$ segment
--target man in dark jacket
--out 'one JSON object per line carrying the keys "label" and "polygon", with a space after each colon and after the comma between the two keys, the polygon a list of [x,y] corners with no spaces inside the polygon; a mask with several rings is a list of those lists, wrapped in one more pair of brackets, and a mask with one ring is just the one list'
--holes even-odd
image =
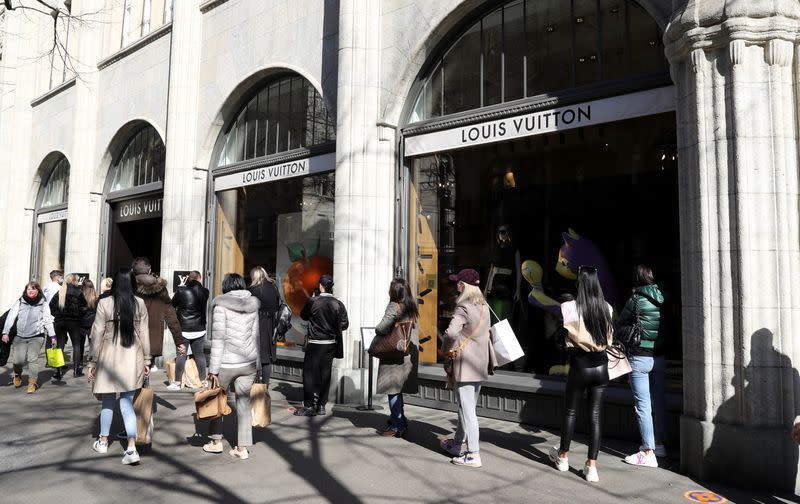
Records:
{"label": "man in dark jacket", "polygon": [[138,257],[133,260],[132,268],[137,280],[136,295],[144,301],[147,308],[149,320],[150,352],[153,359],[163,354],[163,345],[164,325],[166,324],[170,331],[179,355],[185,353],[185,342],[177,316],[166,288],[166,280],[153,276],[151,270],[151,263],[147,257]]}
{"label": "man in dark jacket", "polygon": [[[206,362],[204,352],[204,337],[206,333],[206,309],[210,291],[202,286],[202,275],[197,271],[192,271],[189,275],[189,279],[185,287],[177,289],[172,299],[172,304],[176,311],[178,320],[180,324],[182,333],[187,345],[191,347],[192,355],[201,378],[206,376]],[[187,357],[186,352],[178,355],[176,359],[175,380],[166,388],[170,390],[180,390],[182,378]]]}
{"label": "man in dark jacket", "polygon": [[324,415],[329,392],[333,359],[343,357],[343,349],[342,332],[348,328],[349,324],[347,313],[343,304],[332,295],[333,281],[330,275],[323,275],[319,282],[319,293],[308,300],[301,312],[301,319],[308,321],[308,330],[303,369],[304,406],[294,412],[295,416],[307,416]]}

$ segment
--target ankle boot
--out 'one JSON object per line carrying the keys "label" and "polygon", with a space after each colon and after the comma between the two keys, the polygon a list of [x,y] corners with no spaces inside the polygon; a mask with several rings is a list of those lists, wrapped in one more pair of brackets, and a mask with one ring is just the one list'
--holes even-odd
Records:
{"label": "ankle boot", "polygon": [[37,379],[29,378],[27,389],[27,394],[31,394],[35,393],[38,387],[37,383]]}
{"label": "ankle boot", "polygon": [[22,379],[21,375],[15,374],[13,376],[13,384],[16,388],[20,388],[22,385]]}

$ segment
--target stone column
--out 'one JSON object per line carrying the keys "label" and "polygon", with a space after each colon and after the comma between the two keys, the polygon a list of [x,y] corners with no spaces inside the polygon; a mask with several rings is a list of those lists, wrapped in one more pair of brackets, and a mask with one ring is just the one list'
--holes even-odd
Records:
{"label": "stone column", "polygon": [[684,375],[684,413],[681,420],[681,467],[693,477],[745,486],[796,491],[798,479],[798,447],[788,437],[793,420],[800,412],[800,377],[795,369],[800,363],[800,251],[798,181],[798,105],[800,7],[794,1],[756,2],[737,0],[691,0],[673,16],[665,37],[678,99]]}
{"label": "stone column", "polygon": [[173,291],[172,278],[174,270],[198,270],[205,274],[203,270],[207,171],[196,167],[195,156],[197,150],[199,71],[202,42],[202,15],[199,8],[200,0],[173,1],[169,88],[165,147],[166,151],[162,227],[162,242],[160,275],[169,282],[169,289]]}
{"label": "stone column", "polygon": [[370,0],[340,0],[339,5],[339,45],[338,50],[336,188],[335,213],[334,290],[347,307],[350,318],[350,328],[345,335],[345,358],[336,362],[342,389],[338,397],[347,401],[363,400],[363,373],[354,369],[359,365],[357,349],[361,326],[373,326],[379,321],[388,298],[386,293],[392,276],[392,250],[394,199],[394,158],[391,142],[380,142],[377,123],[379,95],[381,3]]}

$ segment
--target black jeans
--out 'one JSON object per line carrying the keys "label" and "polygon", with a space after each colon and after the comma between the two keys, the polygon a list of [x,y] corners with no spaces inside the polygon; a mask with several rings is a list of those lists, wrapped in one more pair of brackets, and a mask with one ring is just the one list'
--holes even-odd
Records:
{"label": "black jeans", "polygon": [[604,352],[602,356],[581,352],[570,356],[570,368],[567,380],[565,398],[565,411],[561,434],[560,451],[569,451],[571,441],[575,426],[577,411],[585,389],[588,395],[590,428],[588,459],[596,460],[599,452],[601,433],[601,412],[604,393],[609,380],[608,373],[608,363]]}
{"label": "black jeans", "polygon": [[193,358],[197,367],[199,376],[201,381],[206,379],[206,361],[204,351],[204,337],[200,337],[192,340],[186,340],[186,348],[183,355],[177,355],[176,358],[175,381],[180,383],[185,369],[185,365],[188,355],[189,347],[191,347]]}
{"label": "black jeans", "polygon": [[[64,321],[55,325],[57,346],[63,351],[68,339],[72,342],[73,355],[72,356],[74,370],[79,368],[83,355],[85,340],[85,335],[82,330],[78,321]],[[67,370],[65,366],[57,370],[59,376],[62,371]]]}
{"label": "black jeans", "polygon": [[268,385],[271,377],[272,367],[271,362],[262,363],[261,372],[261,383]]}
{"label": "black jeans", "polygon": [[325,406],[328,400],[328,393],[330,386],[332,365],[335,354],[336,344],[316,344],[310,343],[306,345],[303,369],[303,382],[304,406],[310,408]]}

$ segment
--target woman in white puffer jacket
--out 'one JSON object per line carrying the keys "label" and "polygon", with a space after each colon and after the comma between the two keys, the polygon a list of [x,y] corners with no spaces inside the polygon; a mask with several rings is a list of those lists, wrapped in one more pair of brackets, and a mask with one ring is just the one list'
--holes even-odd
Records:
{"label": "woman in white puffer jacket", "polygon": [[[256,377],[257,367],[259,363],[259,300],[250,293],[242,276],[236,273],[226,274],[222,283],[222,294],[212,301],[212,323],[210,329],[211,351],[209,367],[209,378],[213,375],[219,379],[220,385],[226,389],[233,383],[236,402],[236,409],[238,421],[238,445],[229,451],[231,456],[241,459],[247,459],[249,455],[248,448],[252,443],[250,392]],[[210,431],[211,442],[203,446],[204,451],[211,453],[219,453],[223,452],[222,441],[222,418],[211,421]]]}

